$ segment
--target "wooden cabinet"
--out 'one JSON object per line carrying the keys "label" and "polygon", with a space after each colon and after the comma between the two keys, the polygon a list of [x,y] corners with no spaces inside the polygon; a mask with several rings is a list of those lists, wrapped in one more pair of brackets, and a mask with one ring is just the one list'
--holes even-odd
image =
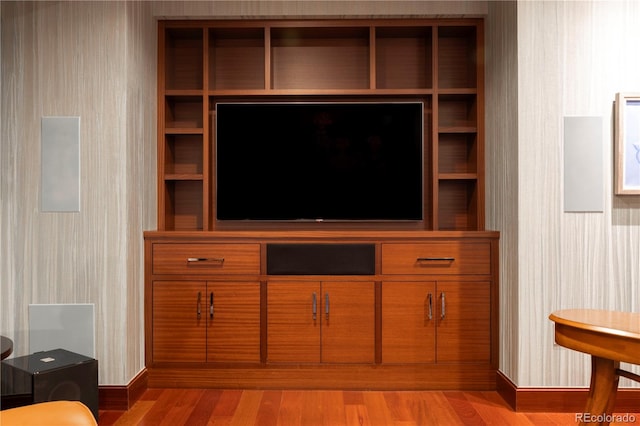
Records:
{"label": "wooden cabinet", "polygon": [[188,281],[153,281],[152,288],[153,327],[152,332],[153,362],[249,362],[258,363],[260,359],[260,283],[240,282],[229,283]]}
{"label": "wooden cabinet", "polygon": [[382,363],[435,363],[436,348],[437,298],[435,282],[384,282],[382,286]]}
{"label": "wooden cabinet", "polygon": [[488,282],[442,282],[438,281],[436,287],[438,312],[436,329],[438,343],[436,349],[436,361],[447,363],[464,363],[489,364],[491,360],[491,297],[490,286]]}
{"label": "wooden cabinet", "polygon": [[375,323],[374,282],[344,282],[268,281],[267,288],[267,362],[312,363],[374,363],[374,329]]}
{"label": "wooden cabinet", "polygon": [[247,276],[260,274],[260,244],[212,244],[168,243],[149,246],[150,256],[148,267],[157,279],[150,281],[146,291],[153,319],[150,331],[151,344],[147,346],[148,358],[155,362],[260,362],[260,324],[261,320],[260,299],[260,282]]}
{"label": "wooden cabinet", "polygon": [[[484,230],[484,40],[482,19],[338,19],[330,20],[212,20],[158,21],[158,230],[145,233],[145,354],[150,387],[194,386],[377,389],[494,389],[498,360],[498,233]],[[422,149],[416,156],[422,167],[416,188],[419,213],[406,220],[296,220],[243,220],[218,220],[216,168],[223,155],[217,151],[216,127],[223,114],[223,103],[420,103]],[[365,268],[327,267],[327,257],[316,256],[302,270],[294,267],[269,268],[269,245],[366,245],[373,250]],[[274,200],[245,197],[241,201],[269,206]],[[379,191],[373,191],[373,208],[384,210]],[[341,255],[340,262],[355,263]]]}
{"label": "wooden cabinet", "polygon": [[382,363],[458,363],[462,362],[489,363],[491,358],[491,343],[490,284],[485,282],[400,282],[387,281],[383,283],[382,296]]}
{"label": "wooden cabinet", "polygon": [[206,299],[206,283],[195,281],[155,281],[152,285],[152,302],[153,322],[151,330],[153,354],[152,361],[157,362],[169,361],[200,362],[206,361],[206,305],[203,319],[203,313],[198,314],[198,310],[202,311],[203,296]]}
{"label": "wooden cabinet", "polygon": [[[417,101],[424,103],[423,183],[424,219],[411,227],[421,230],[484,230],[484,120],[483,21],[479,19],[445,19],[429,20],[411,19],[407,20],[203,21],[160,21],[158,29],[158,229],[167,231],[194,230],[215,230],[220,227],[215,218],[215,122],[217,101],[270,102],[290,99],[339,102]],[[409,224],[397,224],[398,229]]]}
{"label": "wooden cabinet", "polygon": [[382,272],[386,275],[408,275],[412,274],[427,275],[444,274],[451,275],[490,274],[490,244],[482,242],[461,244],[452,241],[450,242],[424,243],[406,244],[408,243],[382,244]]}
{"label": "wooden cabinet", "polygon": [[[439,363],[458,362],[489,363],[491,359],[491,324],[492,290],[490,281],[479,281],[474,277],[491,277],[491,260],[492,249],[490,242],[469,242],[463,243],[450,241],[446,242],[431,242],[382,244],[382,271],[385,277],[394,277],[382,283],[382,362],[435,362]],[[461,278],[470,276],[475,279],[468,281]],[[420,280],[414,280],[417,275],[425,278]]]}
{"label": "wooden cabinet", "polygon": [[260,270],[260,244],[160,244],[153,247],[153,274],[179,274],[195,275],[208,274],[221,275],[258,274]]}
{"label": "wooden cabinet", "polygon": [[[150,386],[253,387],[376,389],[494,389],[498,362],[498,236],[497,232],[333,231],[258,231],[192,232],[145,232],[145,326],[146,362]],[[334,268],[354,253],[354,247],[366,247],[371,268]]]}

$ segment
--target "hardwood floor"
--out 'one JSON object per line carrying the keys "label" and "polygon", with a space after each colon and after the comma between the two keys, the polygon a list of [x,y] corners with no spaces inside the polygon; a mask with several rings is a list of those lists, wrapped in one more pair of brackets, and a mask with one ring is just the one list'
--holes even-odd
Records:
{"label": "hardwood floor", "polygon": [[[421,425],[572,425],[576,424],[576,413],[517,413],[511,410],[497,392],[487,391],[338,391],[177,389],[176,389],[148,389],[129,411],[100,411],[100,426],[123,425],[166,426],[193,425],[272,425],[276,426],[319,425],[335,426],[344,425],[396,425],[400,426]],[[640,424],[640,413],[633,414],[635,422],[611,422],[612,425]]]}

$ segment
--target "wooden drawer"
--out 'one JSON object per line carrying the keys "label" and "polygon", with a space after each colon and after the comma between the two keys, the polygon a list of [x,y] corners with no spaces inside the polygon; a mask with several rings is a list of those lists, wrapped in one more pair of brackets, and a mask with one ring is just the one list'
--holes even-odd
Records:
{"label": "wooden drawer", "polygon": [[395,244],[382,244],[382,274],[394,275],[403,274],[490,274],[491,270],[490,257],[490,244],[481,242],[474,243],[450,242],[437,243]]}
{"label": "wooden drawer", "polygon": [[260,244],[191,244],[163,243],[153,245],[153,274],[260,274]]}

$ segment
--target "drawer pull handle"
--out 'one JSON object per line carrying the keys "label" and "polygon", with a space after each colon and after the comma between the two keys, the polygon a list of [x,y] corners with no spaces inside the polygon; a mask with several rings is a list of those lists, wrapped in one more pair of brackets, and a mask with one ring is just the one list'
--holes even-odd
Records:
{"label": "drawer pull handle", "polygon": [[429,293],[427,299],[428,297],[428,314],[427,316],[428,320],[432,320],[433,316],[433,298],[431,293]]}
{"label": "drawer pull handle", "polygon": [[186,259],[189,264],[194,263],[206,262],[213,263],[223,264],[225,259],[223,258],[206,258],[190,257]]}
{"label": "drawer pull handle", "polygon": [[212,291],[210,294],[210,305],[209,309],[210,319],[213,319],[214,317],[214,294]]}
{"label": "drawer pull handle", "polygon": [[197,303],[197,319],[200,319],[201,317],[201,292],[198,292]]}
{"label": "drawer pull handle", "polygon": [[444,320],[445,318],[445,313],[446,305],[445,298],[445,294],[443,291],[441,294],[441,319]]}
{"label": "drawer pull handle", "polygon": [[329,294],[327,293],[325,293],[325,308],[326,320],[329,321],[330,305],[329,298]]}
{"label": "drawer pull handle", "polygon": [[418,257],[416,262],[425,262],[442,261],[446,261],[451,262],[455,261],[455,257]]}
{"label": "drawer pull handle", "polygon": [[312,295],[312,319],[315,321],[317,317],[317,296],[315,292]]}

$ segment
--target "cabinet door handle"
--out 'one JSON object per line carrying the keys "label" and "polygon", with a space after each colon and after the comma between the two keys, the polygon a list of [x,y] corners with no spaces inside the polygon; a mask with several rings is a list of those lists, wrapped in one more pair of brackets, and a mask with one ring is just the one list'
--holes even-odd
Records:
{"label": "cabinet door handle", "polygon": [[224,257],[212,258],[211,258],[190,257],[186,259],[188,264],[201,263],[207,263],[205,262],[212,263],[223,264],[225,260]]}
{"label": "cabinet door handle", "polygon": [[328,322],[329,318],[330,308],[329,295],[327,292],[325,295],[325,309],[326,319]]}
{"label": "cabinet door handle", "polygon": [[312,295],[312,319],[315,321],[317,317],[317,296],[315,292]]}
{"label": "cabinet door handle", "polygon": [[415,260],[418,262],[425,262],[444,261],[451,262],[455,261],[455,257],[419,257]]}
{"label": "cabinet door handle", "polygon": [[210,294],[210,305],[209,309],[210,319],[213,319],[214,317],[214,294],[212,291]]}
{"label": "cabinet door handle", "polygon": [[433,316],[433,300],[432,293],[428,293],[428,297],[427,295],[428,301],[428,312],[427,316],[428,320],[432,320]]}
{"label": "cabinet door handle", "polygon": [[441,319],[444,319],[445,317],[445,311],[446,307],[445,294],[443,291],[441,294]]}
{"label": "cabinet door handle", "polygon": [[198,292],[197,303],[197,319],[200,319],[201,317],[201,292]]}

